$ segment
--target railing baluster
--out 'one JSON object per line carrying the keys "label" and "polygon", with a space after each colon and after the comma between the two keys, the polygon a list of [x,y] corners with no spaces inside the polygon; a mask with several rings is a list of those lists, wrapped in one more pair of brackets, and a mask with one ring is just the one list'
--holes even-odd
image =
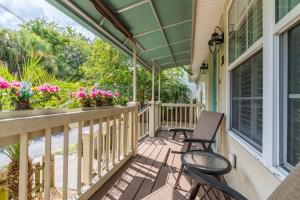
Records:
{"label": "railing baluster", "polygon": [[45,136],[45,169],[44,186],[44,199],[46,200],[50,200],[50,192],[51,184],[50,186],[51,174],[51,139],[51,129],[49,128],[50,129],[46,129]]}
{"label": "railing baluster", "polygon": [[121,149],[121,115],[120,113],[118,120],[118,146],[117,157],[118,161],[120,161]]}
{"label": "railing baluster", "polygon": [[77,195],[80,195],[81,193],[81,185],[82,173],[81,175],[82,167],[82,129],[83,123],[81,120],[78,124],[78,142],[77,146],[78,144],[77,150],[78,148],[77,161]]}
{"label": "railing baluster", "polygon": [[167,118],[167,128],[169,125],[169,111],[168,106],[166,106]]}
{"label": "railing baluster", "polygon": [[180,106],[180,127],[182,127],[182,106]]}
{"label": "railing baluster", "polygon": [[112,162],[113,166],[115,163],[116,147],[116,116],[113,117],[113,122],[112,135],[111,133],[112,139]]}
{"label": "railing baluster", "polygon": [[149,120],[149,117],[150,119],[149,114],[150,114],[149,110],[147,110],[146,115],[146,121],[145,119],[146,123],[145,121],[146,125],[146,129],[145,134],[148,134],[150,129],[149,126],[149,122],[148,124]]}
{"label": "railing baluster", "polygon": [[64,128],[64,137],[63,154],[63,200],[65,200],[67,199],[68,179],[68,152],[69,146],[69,125],[65,125]]}
{"label": "railing baluster", "polygon": [[127,154],[127,145],[128,141],[127,137],[128,131],[128,113],[125,113],[124,116],[124,128],[123,143],[123,156],[125,157]]}
{"label": "railing baluster", "polygon": [[183,127],[187,128],[188,127],[187,124],[187,107],[185,105],[185,126]]}
{"label": "railing baluster", "polygon": [[94,127],[94,120],[90,120],[89,135],[89,177],[88,175],[89,179],[88,178],[89,182],[89,186],[90,185],[92,184],[93,168],[93,143],[94,137],[93,139]]}
{"label": "railing baluster", "polygon": [[174,106],[171,106],[171,127],[174,127],[174,122],[173,119],[174,121],[173,116]]}
{"label": "railing baluster", "polygon": [[109,169],[109,155],[110,151],[109,140],[110,124],[109,126],[110,122],[109,116],[106,120],[106,138],[105,136],[106,146],[105,144],[106,148],[106,153],[105,151],[106,155],[106,170],[108,173]]}
{"label": "railing baluster", "polygon": [[164,119],[165,121],[164,115],[164,111],[165,107],[163,106],[161,107],[162,111],[161,120],[163,126],[165,125],[164,121],[165,123]]}
{"label": "railing baluster", "polygon": [[97,146],[97,157],[98,173],[98,177],[100,178],[102,174],[102,146],[103,141],[102,140],[103,137],[102,132],[102,119],[99,119],[98,128]]}
{"label": "railing baluster", "polygon": [[19,199],[23,199],[26,200],[27,198],[27,192],[28,174],[28,134],[26,133],[24,133],[20,135],[20,154],[19,177]]}
{"label": "railing baluster", "polygon": [[146,112],[142,113],[142,129],[141,136],[144,136],[145,132],[145,122],[144,115],[145,117],[145,113]]}
{"label": "railing baluster", "polygon": [[178,113],[177,112],[178,108],[179,107],[175,106],[175,110],[176,108],[175,113],[175,118],[176,124],[175,122],[176,125],[174,126],[178,127],[178,118],[177,120],[178,116],[177,117]]}
{"label": "railing baluster", "polygon": [[193,126],[194,128],[196,124],[197,112],[197,107],[194,107],[194,122]]}

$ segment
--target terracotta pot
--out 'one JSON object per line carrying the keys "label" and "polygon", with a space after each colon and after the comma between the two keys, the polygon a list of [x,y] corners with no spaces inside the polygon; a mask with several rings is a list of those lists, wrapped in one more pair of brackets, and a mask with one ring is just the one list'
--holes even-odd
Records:
{"label": "terracotta pot", "polygon": [[21,101],[15,102],[14,105],[14,109],[17,110],[32,110],[31,103],[30,105],[30,100],[23,100]]}

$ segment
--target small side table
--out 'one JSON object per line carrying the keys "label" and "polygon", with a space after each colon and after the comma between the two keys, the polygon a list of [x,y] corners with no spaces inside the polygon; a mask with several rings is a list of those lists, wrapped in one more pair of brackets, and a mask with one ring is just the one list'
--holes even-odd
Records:
{"label": "small side table", "polygon": [[[199,151],[189,151],[183,154],[182,154],[181,158],[182,164],[184,167],[191,168],[195,170],[199,170],[201,172],[205,174],[214,176],[217,178],[231,171],[231,165],[229,161],[224,157],[216,153],[210,152],[201,151],[197,150]],[[189,198],[190,199],[195,199],[200,187],[200,183],[197,183],[193,185]],[[203,189],[208,193],[211,189],[210,187],[207,191],[204,186]]]}

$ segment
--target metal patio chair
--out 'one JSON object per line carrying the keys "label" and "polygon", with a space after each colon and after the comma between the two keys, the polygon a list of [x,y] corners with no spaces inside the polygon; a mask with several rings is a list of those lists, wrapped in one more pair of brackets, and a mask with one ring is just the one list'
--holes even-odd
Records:
{"label": "metal patio chair", "polygon": [[[285,179],[272,193],[268,198],[268,200],[300,200],[300,161],[291,172]],[[248,199],[235,190],[217,180],[216,178],[212,177],[194,170],[185,168],[184,172],[193,179],[200,183],[202,185],[206,185],[214,188],[218,190],[229,197],[233,199],[240,200],[244,200]],[[185,197],[172,187],[166,184],[166,185],[155,191],[142,200],[155,200],[157,199],[172,200],[170,199],[183,200],[187,198]]]}
{"label": "metal patio chair", "polygon": [[[182,133],[184,137],[183,142],[184,142],[188,143],[187,150],[188,151],[189,151],[193,143],[200,144],[204,151],[210,151],[211,149],[211,145],[215,142],[214,139],[222,120],[224,116],[224,113],[211,112],[207,111],[203,111],[200,115],[200,116],[194,129],[182,128],[170,128],[168,131],[172,133],[172,137],[173,141],[178,133]],[[188,137],[187,133],[191,133],[191,137]],[[181,153],[179,152],[173,152],[176,153]]]}

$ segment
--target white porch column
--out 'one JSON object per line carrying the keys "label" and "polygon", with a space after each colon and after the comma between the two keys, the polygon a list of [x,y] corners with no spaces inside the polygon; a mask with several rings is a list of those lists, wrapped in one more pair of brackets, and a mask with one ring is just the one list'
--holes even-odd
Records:
{"label": "white porch column", "polygon": [[160,91],[161,87],[160,89],[161,85],[161,72],[159,68],[158,79],[158,101],[160,101]]}
{"label": "white porch column", "polygon": [[137,100],[136,96],[137,97],[136,93],[137,95],[136,89],[137,91],[137,61],[136,63],[137,57],[136,46],[135,42],[132,42],[133,46],[132,60],[133,68],[133,94],[132,101],[134,102],[138,101]]}
{"label": "white porch column", "polygon": [[150,137],[154,137],[155,135],[155,105],[156,107],[155,99],[155,68],[154,63],[153,61],[152,72],[152,101],[150,102],[151,106],[149,112],[149,135]]}

